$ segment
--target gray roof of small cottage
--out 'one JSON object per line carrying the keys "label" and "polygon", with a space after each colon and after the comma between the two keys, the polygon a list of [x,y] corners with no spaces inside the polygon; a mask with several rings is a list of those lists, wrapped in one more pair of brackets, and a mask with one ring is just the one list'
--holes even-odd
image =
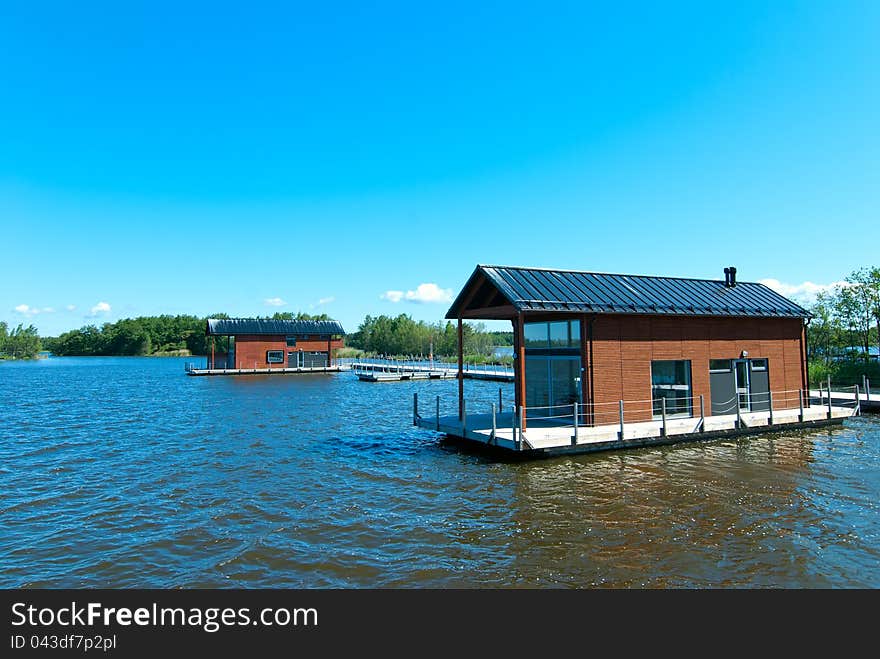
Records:
{"label": "gray roof of small cottage", "polygon": [[334,320],[284,320],[262,319],[207,319],[206,335],[272,335],[276,336],[287,335],[344,335],[345,333],[340,323]]}
{"label": "gray roof of small cottage", "polygon": [[[693,279],[672,277],[617,274],[521,267],[479,265],[447,313],[446,318],[456,318],[480,306],[463,306],[470,296],[473,287],[490,282],[505,301],[517,311],[534,312],[559,312],[709,316],[735,316],[809,318],[810,312],[761,283],[738,282],[733,286],[727,286],[724,280]],[[497,299],[486,307],[499,304]]]}

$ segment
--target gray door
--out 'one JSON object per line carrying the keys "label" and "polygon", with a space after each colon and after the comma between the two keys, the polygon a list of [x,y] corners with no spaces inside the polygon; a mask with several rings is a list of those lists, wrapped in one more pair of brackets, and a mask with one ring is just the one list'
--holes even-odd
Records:
{"label": "gray door", "polygon": [[298,351],[292,351],[288,353],[288,368],[297,368],[301,367],[301,357],[303,353]]}
{"label": "gray door", "polygon": [[302,353],[303,366],[309,368],[322,368],[327,366],[327,352],[304,352]]}
{"label": "gray door", "polygon": [[710,373],[711,411],[712,415],[721,415],[734,414],[736,410],[737,393],[736,392],[736,380],[732,368],[727,370],[721,370]]}
{"label": "gray door", "polygon": [[770,409],[769,398],[769,383],[768,360],[764,359],[749,360],[750,364],[750,383],[751,405],[752,411],[766,411]]}

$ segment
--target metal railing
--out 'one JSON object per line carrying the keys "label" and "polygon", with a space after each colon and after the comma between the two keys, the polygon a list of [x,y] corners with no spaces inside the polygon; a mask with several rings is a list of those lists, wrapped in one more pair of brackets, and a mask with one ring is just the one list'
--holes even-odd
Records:
{"label": "metal railing", "polygon": [[[745,400],[739,392],[727,401],[712,401],[708,415],[704,394],[677,399],[671,410],[666,397],[586,403],[578,403],[512,408],[508,414],[503,412],[502,390],[500,388],[498,405],[491,403],[491,420],[490,443],[497,443],[498,420],[502,416],[509,418],[515,446],[517,450],[528,444],[524,427],[539,421],[539,427],[572,427],[571,443],[577,445],[580,427],[618,426],[618,440],[624,441],[626,427],[635,423],[660,422],[659,430],[661,438],[668,434],[670,421],[692,419],[697,421],[692,432],[706,432],[706,416],[736,416],[734,428],[741,429],[749,427],[744,416],[748,415],[748,423],[753,423],[756,415],[766,414],[766,426],[774,426],[778,420],[777,413],[798,410],[797,422],[802,423],[806,420],[805,409],[817,404],[821,407],[827,407],[826,418],[831,419],[835,409],[852,409],[850,416],[861,415],[860,385],[841,388],[842,393],[854,392],[853,401],[837,399],[833,405],[830,396],[811,397],[809,391],[800,389],[748,394]],[[412,422],[417,426],[422,418],[419,411],[418,394],[414,393]],[[467,433],[466,401],[463,401],[463,408],[458,416],[463,435]],[[441,429],[441,397],[436,396],[436,431]],[[748,407],[740,406],[744,399]],[[760,416],[759,425],[765,425]]]}

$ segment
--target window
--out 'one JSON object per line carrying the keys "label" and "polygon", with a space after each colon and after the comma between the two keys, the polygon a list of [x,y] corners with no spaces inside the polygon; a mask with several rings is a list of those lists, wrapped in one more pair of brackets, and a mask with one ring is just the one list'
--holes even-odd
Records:
{"label": "window", "polygon": [[271,350],[267,352],[267,363],[284,363],[284,350]]}
{"label": "window", "polygon": [[767,359],[752,359],[751,362],[751,367],[753,371],[767,371]]}
{"label": "window", "polygon": [[549,347],[548,330],[548,323],[526,323],[524,326],[524,342],[526,348],[545,348]]}
{"label": "window", "polygon": [[691,416],[692,405],[691,363],[688,359],[677,361],[652,361],[651,368],[653,411],[655,418],[662,416],[662,401],[666,400],[666,416]]}
{"label": "window", "polygon": [[731,360],[727,359],[723,360],[714,359],[709,361],[709,367],[710,373],[715,373],[730,372],[732,369]]}
{"label": "window", "polygon": [[559,321],[532,323],[525,323],[524,328],[524,342],[526,348],[536,349],[559,348],[567,349],[580,347],[580,320],[565,320]]}
{"label": "window", "polygon": [[297,340],[295,336],[287,336],[286,339],[286,345],[289,347],[295,347],[297,344]]}

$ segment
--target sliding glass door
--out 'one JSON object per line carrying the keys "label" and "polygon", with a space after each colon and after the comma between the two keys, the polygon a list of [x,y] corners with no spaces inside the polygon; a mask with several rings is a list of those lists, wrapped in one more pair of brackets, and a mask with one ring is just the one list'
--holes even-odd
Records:
{"label": "sliding glass door", "polygon": [[540,355],[541,356],[526,356],[526,396],[527,416],[531,418],[542,417],[571,417],[573,413],[572,404],[579,401],[578,389],[580,373],[580,357]]}

